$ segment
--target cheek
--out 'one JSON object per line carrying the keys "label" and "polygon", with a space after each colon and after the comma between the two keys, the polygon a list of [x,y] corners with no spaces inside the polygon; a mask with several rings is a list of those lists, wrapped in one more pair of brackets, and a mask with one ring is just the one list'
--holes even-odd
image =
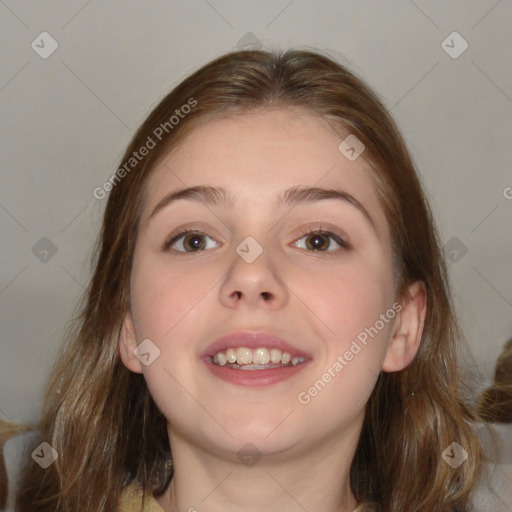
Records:
{"label": "cheek", "polygon": [[196,307],[206,295],[218,279],[213,279],[203,265],[197,264],[190,270],[182,266],[166,264],[165,258],[155,258],[150,261],[142,262],[138,265],[135,260],[132,276],[132,308],[138,336],[146,337],[162,343],[173,336],[180,323],[188,324],[197,320],[200,308]]}
{"label": "cheek", "polygon": [[322,415],[326,423],[333,424],[356,416],[365,406],[375,386],[386,351],[396,311],[392,308],[393,292],[393,282],[384,273],[365,265],[354,265],[338,272],[325,281],[327,293],[322,293],[319,288],[315,293],[315,308],[322,321],[322,333],[325,343],[311,379],[306,382],[297,398],[299,403],[308,407],[310,412],[315,411]]}
{"label": "cheek", "polygon": [[382,259],[373,261],[369,258],[355,258],[348,264],[340,267],[335,271],[321,277],[317,274],[315,280],[309,273],[304,275],[303,285],[313,291],[308,307],[321,319],[319,330],[320,335],[325,341],[312,379],[308,381],[297,398],[300,404],[312,403],[312,410],[322,411],[327,420],[336,422],[345,415],[356,415],[364,406],[369,398],[377,380],[385,354],[396,313],[392,306],[394,291],[393,275],[390,267]]}
{"label": "cheek", "polygon": [[377,320],[391,307],[392,303],[394,290],[392,273],[382,261],[373,264],[361,258],[354,258],[349,264],[340,266],[332,271],[321,274],[304,273],[302,278],[303,296],[308,297],[307,306],[324,324],[322,331],[325,336],[332,339],[337,348],[342,349],[348,341],[354,339],[361,331],[374,325]]}
{"label": "cheek", "polygon": [[149,339],[158,347],[160,354],[151,364],[142,368],[144,376],[150,392],[157,405],[167,418],[192,417],[198,414],[197,405],[191,396],[199,396],[200,390],[195,388],[195,383],[190,376],[194,374],[197,357],[197,346],[193,343],[194,328],[204,323],[204,310],[201,312],[202,300],[218,279],[206,278],[207,270],[200,270],[201,265],[196,265],[193,272],[166,264],[165,258],[149,258],[139,262],[135,257],[132,275],[132,311],[138,341]]}

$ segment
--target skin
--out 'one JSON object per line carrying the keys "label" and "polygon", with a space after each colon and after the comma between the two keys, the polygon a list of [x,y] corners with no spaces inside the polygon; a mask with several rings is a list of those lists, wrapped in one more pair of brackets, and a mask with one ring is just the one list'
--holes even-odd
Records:
{"label": "skin", "polygon": [[[153,398],[166,417],[176,473],[166,493],[156,500],[164,511],[261,511],[351,512],[357,505],[349,486],[349,470],[364,419],[364,409],[380,371],[398,371],[406,367],[417,353],[425,317],[425,291],[422,283],[413,283],[406,298],[399,298],[403,309],[305,406],[296,399],[301,391],[307,391],[349,347],[358,334],[373,325],[395,302],[389,229],[364,157],[351,162],[337,149],[343,138],[318,116],[301,110],[278,109],[210,121],[196,130],[156,168],[149,180],[135,250],[131,282],[131,311],[127,314],[119,344],[121,360],[131,371],[143,373]],[[248,329],[271,331],[312,356],[308,366],[288,380],[265,387],[247,388],[224,382],[208,371],[199,356],[214,340],[226,334]],[[334,199],[277,208],[275,199],[287,188],[299,185],[341,188],[356,197],[372,217],[374,226],[350,203]],[[208,205],[188,200],[176,201],[149,219],[154,208],[168,192],[197,184],[223,187],[236,196],[233,206]],[[182,239],[174,243],[174,250],[162,251],[164,240],[183,226],[206,232],[205,249],[196,251]],[[311,248],[315,235],[302,235],[300,228],[317,229],[321,227],[350,242],[350,251],[324,236],[323,252]],[[263,247],[263,253],[252,263],[245,262],[234,249],[249,235]],[[161,352],[150,366],[143,365],[132,352],[143,339],[150,339]],[[255,465],[244,465],[236,454],[250,441],[263,456]]]}

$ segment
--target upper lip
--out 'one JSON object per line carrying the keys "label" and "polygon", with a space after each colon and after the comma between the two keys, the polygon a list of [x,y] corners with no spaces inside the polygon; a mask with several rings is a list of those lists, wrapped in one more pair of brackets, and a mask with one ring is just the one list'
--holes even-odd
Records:
{"label": "upper lip", "polygon": [[303,357],[307,359],[311,358],[310,354],[296,348],[286,341],[271,333],[262,331],[257,332],[243,331],[239,331],[224,336],[218,339],[208,346],[206,350],[201,355],[201,357],[212,357],[219,352],[224,351],[230,348],[244,347],[252,349],[261,348],[277,348],[284,352],[288,352],[292,357]]}

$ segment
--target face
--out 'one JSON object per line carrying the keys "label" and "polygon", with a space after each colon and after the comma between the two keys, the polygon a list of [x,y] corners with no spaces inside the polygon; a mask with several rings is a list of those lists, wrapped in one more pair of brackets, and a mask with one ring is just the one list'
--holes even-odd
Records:
{"label": "face", "polygon": [[[319,117],[300,110],[265,110],[209,122],[197,129],[157,167],[148,182],[135,251],[131,281],[131,313],[126,317],[121,356],[128,369],[143,373],[153,398],[168,420],[171,436],[184,438],[212,453],[234,454],[249,441],[265,454],[300,453],[328,439],[335,440],[361,424],[365,406],[384,363],[397,319],[389,231],[364,154],[352,162],[337,148],[343,139]],[[247,339],[214,347],[218,362],[236,352],[237,364],[214,364],[211,346],[219,338],[239,332],[264,333],[283,339],[286,345],[259,337],[255,344],[273,354],[279,361],[256,370],[245,357],[256,359],[255,350],[239,353],[237,348],[249,348]],[[223,203],[189,197],[161,203],[171,192],[198,186],[223,188],[231,202]],[[301,202],[296,190],[312,187],[342,191],[340,196]],[[142,364],[132,351],[143,339],[146,364]],[[306,361],[290,367],[284,352]],[[295,189],[295,202],[287,202],[291,189]],[[263,349],[257,357],[269,358]]]}

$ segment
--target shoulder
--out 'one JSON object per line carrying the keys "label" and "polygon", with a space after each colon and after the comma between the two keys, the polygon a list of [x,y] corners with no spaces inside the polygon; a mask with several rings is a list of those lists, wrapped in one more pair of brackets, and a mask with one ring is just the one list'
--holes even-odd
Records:
{"label": "shoulder", "polygon": [[154,498],[146,493],[146,495],[143,508],[141,510],[142,498],[142,488],[137,483],[133,483],[125,488],[121,496],[119,504],[118,512],[163,512],[163,511]]}

